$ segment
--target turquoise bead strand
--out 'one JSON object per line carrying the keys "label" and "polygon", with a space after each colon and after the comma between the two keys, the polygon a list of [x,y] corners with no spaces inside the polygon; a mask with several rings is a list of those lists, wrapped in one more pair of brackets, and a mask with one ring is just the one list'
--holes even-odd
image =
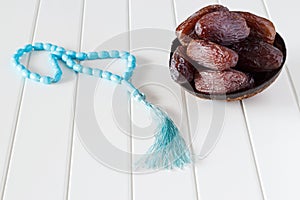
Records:
{"label": "turquoise bead strand", "polygon": [[[88,52],[89,53],[81,52],[77,52],[70,50],[66,50],[62,47],[48,43],[36,43],[32,44],[27,44],[22,48],[18,49],[12,57],[12,63],[25,79],[26,78],[46,84],[50,84],[55,83],[61,80],[62,75],[62,71],[59,65],[58,60],[62,61],[68,68],[78,73],[82,73],[115,82],[120,84],[122,80],[127,81],[130,79],[136,66],[136,58],[128,52],[124,51],[110,50],[112,51]],[[33,51],[45,51],[49,52],[49,60],[51,64],[53,72],[53,77],[47,76],[41,76],[40,74],[32,72],[22,64],[20,62],[20,58],[27,53],[31,52]],[[97,59],[123,59],[127,61],[127,65],[123,74],[123,76],[111,73],[111,72],[82,65],[78,62],[86,60],[95,60]]]}
{"label": "turquoise bead strand", "polygon": [[[174,167],[182,168],[186,164],[191,163],[190,153],[186,144],[175,124],[166,113],[156,106],[147,101],[145,95],[138,90],[130,81],[131,78],[136,67],[136,58],[128,52],[115,50],[95,52],[76,52],[71,50],[67,50],[62,47],[48,43],[35,43],[26,45],[22,48],[18,49],[12,57],[12,64],[20,72],[23,77],[48,85],[60,81],[63,73],[58,62],[62,61],[66,67],[77,73],[81,73],[100,78],[120,84],[125,85],[131,96],[134,100],[145,105],[146,108],[153,113],[157,122],[154,144],[150,147],[145,156],[137,164],[143,167],[156,169],[163,168],[167,168],[171,169]],[[33,51],[45,51],[49,52],[49,59],[53,72],[53,76],[41,76],[40,74],[32,72],[20,62],[20,58],[24,55]],[[121,76],[104,70],[81,65],[79,61],[90,60],[95,60],[97,59],[123,59],[127,61],[124,73]]]}

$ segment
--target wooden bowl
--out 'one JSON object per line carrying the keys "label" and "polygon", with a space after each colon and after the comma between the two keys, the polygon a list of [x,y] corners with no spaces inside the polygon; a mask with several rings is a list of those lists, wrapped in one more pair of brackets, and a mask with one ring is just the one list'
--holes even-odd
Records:
{"label": "wooden bowl", "polygon": [[[223,94],[216,94],[214,95],[200,92],[195,89],[195,85],[193,81],[189,83],[181,84],[180,84],[185,90],[194,95],[200,98],[207,99],[221,100],[232,101],[240,100],[251,97],[261,92],[274,82],[279,75],[282,69],[286,59],[286,47],[284,41],[281,36],[277,33],[275,38],[274,45],[276,47],[283,52],[283,61],[279,69],[267,72],[251,73],[250,73],[254,79],[255,83],[254,83],[253,87],[244,90],[240,90],[235,92]],[[170,66],[170,64],[173,53],[180,44],[180,43],[177,38],[172,42],[169,64]]]}

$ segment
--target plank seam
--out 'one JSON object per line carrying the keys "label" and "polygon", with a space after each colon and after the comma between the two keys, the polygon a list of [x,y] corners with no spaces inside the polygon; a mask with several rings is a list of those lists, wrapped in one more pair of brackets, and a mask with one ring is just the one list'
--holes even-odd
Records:
{"label": "plank seam", "polygon": [[244,120],[246,127],[247,132],[250,145],[251,149],[252,156],[254,161],[256,171],[259,183],[260,188],[261,190],[262,198],[265,200],[267,200],[265,190],[263,186],[263,183],[260,170],[259,167],[258,160],[257,162],[257,157],[255,152],[254,144],[252,136],[248,123],[248,121],[245,108],[243,101],[240,101],[240,105],[243,113]]}
{"label": "plank seam", "polygon": [[[191,131],[189,122],[189,118],[187,106],[186,99],[187,98],[186,95],[185,91],[181,88],[180,88],[182,100],[182,104],[184,115],[186,116],[186,120],[188,132],[189,142],[191,142],[192,142]],[[192,177],[194,186],[194,190],[196,193],[196,199],[199,200],[200,200],[200,195],[198,189],[198,180],[196,174],[196,168],[194,163],[191,164],[192,172]],[[178,22],[178,17],[177,19],[178,14],[177,13],[177,9],[175,0],[172,0],[173,18],[174,18],[175,26],[177,26]],[[191,148],[190,150],[192,155],[194,155],[193,147],[192,143],[191,144]]]}
{"label": "plank seam", "polygon": [[[285,64],[285,67],[287,74],[289,82],[292,92],[293,95],[295,100],[296,100],[297,108],[298,106],[298,110],[300,113],[300,99],[297,97],[299,97],[297,92],[296,87],[293,81],[293,79],[291,75],[287,64]],[[268,17],[271,20],[272,19],[269,8],[267,2],[267,0],[262,0],[264,6],[265,12],[266,12]]]}
{"label": "plank seam", "polygon": [[[256,172],[259,183],[260,191],[261,189],[261,194],[263,199],[266,200],[266,198],[265,194],[261,177],[261,174],[259,169],[258,162],[256,156],[255,149],[253,144],[253,140],[251,134],[248,122],[244,105],[243,100],[240,100],[240,106],[242,111],[245,124],[247,133],[250,146],[252,155],[254,162]],[[221,0],[217,0],[218,3],[221,4]]]}
{"label": "plank seam", "polygon": [[298,110],[300,113],[300,99],[298,97],[297,91],[295,85],[293,81],[292,81],[293,79],[291,75],[290,71],[287,64],[284,65],[286,66],[285,69],[287,73],[288,78],[291,89],[293,92],[294,97],[296,102],[297,108],[298,106]]}
{"label": "plank seam", "polygon": [[[129,162],[131,166],[130,165],[131,172],[130,170],[129,191],[129,199],[133,200],[134,198],[134,182],[133,167],[134,163],[133,165],[134,158],[133,160],[133,141],[132,132],[133,128],[132,119],[132,102],[130,97],[129,102],[129,116],[130,120],[129,133],[130,138],[129,142],[130,160]],[[128,5],[128,43],[129,53],[131,50],[131,25],[132,27],[131,18],[131,7],[132,3],[131,0],[129,0],[127,1]]]}
{"label": "plank seam", "polygon": [[[191,155],[195,155],[193,147],[191,134],[190,127],[188,111],[187,110],[186,95],[185,91],[181,88],[181,90],[182,102],[184,115],[186,116],[186,120],[188,132],[188,135],[191,146],[190,151],[191,151]],[[198,180],[196,174],[196,167],[194,162],[192,161],[191,165],[192,171],[192,177],[194,184],[194,189],[196,193],[196,199],[199,200],[200,200],[200,195],[198,189],[199,183],[198,185]]]}
{"label": "plank seam", "polygon": [[[5,190],[7,185],[8,175],[10,170],[13,151],[14,150],[16,135],[18,125],[20,114],[20,112],[22,105],[23,100],[26,81],[26,79],[22,78],[21,84],[20,86],[19,99],[17,103],[16,112],[13,123],[11,133],[11,139],[10,144],[8,148],[7,159],[5,163],[3,177],[3,184],[1,188],[0,189],[0,199],[3,200],[5,194]],[[39,18],[39,14],[42,0],[37,0],[35,6],[34,14],[31,32],[30,34],[29,43],[33,43],[36,34],[38,18]],[[29,54],[26,61],[26,66],[28,66],[30,62],[30,55],[32,54]]]}
{"label": "plank seam", "polygon": [[[65,199],[68,200],[70,197],[70,184],[71,178],[72,162],[73,164],[72,160],[74,149],[74,142],[75,136],[74,138],[75,130],[75,123],[76,109],[78,94],[79,77],[77,73],[76,72],[75,81],[74,91],[73,102],[73,106],[72,110],[73,110],[72,114],[71,131],[70,140],[70,144],[68,160],[67,167],[66,180]],[[83,37],[84,24],[85,18],[86,0],[82,0],[81,19],[79,26],[80,33],[79,37],[78,46],[78,51],[82,51]]]}

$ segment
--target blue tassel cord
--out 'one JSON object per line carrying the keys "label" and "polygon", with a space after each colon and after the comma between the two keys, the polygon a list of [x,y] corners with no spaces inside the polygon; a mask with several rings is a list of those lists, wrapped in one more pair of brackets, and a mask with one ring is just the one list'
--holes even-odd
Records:
{"label": "blue tassel cord", "polygon": [[152,104],[145,100],[145,96],[136,89],[133,90],[132,95],[136,101],[143,103],[154,115],[155,119],[158,124],[155,135],[155,139],[154,143],[148,150],[145,156],[135,164],[138,169],[142,168],[151,169],[159,169],[163,168],[168,169],[179,168],[183,168],[186,164],[191,163],[191,156],[188,148],[178,129],[175,124],[170,118],[167,114],[158,107]]}

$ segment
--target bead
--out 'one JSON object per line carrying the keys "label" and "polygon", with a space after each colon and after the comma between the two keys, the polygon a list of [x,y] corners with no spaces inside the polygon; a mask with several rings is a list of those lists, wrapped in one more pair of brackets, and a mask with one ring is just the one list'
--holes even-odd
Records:
{"label": "bead", "polygon": [[12,57],[12,60],[18,61],[20,57],[20,54],[19,56],[16,52]]}
{"label": "bead", "polygon": [[135,89],[131,92],[131,96],[135,97],[136,96],[140,93],[137,91],[139,90]]}
{"label": "bead", "polygon": [[50,51],[52,44],[48,43],[44,43],[43,46],[44,50],[49,51]]}
{"label": "bead", "polygon": [[26,68],[25,67],[25,66],[21,64],[20,64],[16,65],[16,67],[17,71],[21,71]]}
{"label": "bead", "polygon": [[34,50],[43,50],[44,49],[43,44],[44,43],[37,42],[36,43],[35,42],[33,46]]}
{"label": "bead", "polygon": [[102,74],[102,78],[109,80],[110,80],[110,78],[112,74],[111,72],[107,71],[103,71]]}
{"label": "bead", "polygon": [[19,49],[18,49],[16,53],[19,57],[23,55],[25,51],[24,50],[23,48]]}
{"label": "bead", "polygon": [[143,100],[147,99],[146,98],[145,94],[140,92],[140,95],[142,99]]}
{"label": "bead", "polygon": [[138,95],[134,97],[134,100],[140,102],[142,100],[141,96],[138,96]]}
{"label": "bead", "polygon": [[101,76],[99,75],[102,74],[102,70],[101,69],[93,68],[92,71],[92,75],[97,77]]}
{"label": "bead", "polygon": [[78,64],[76,64],[73,66],[73,70],[77,72],[82,72],[82,67],[83,69],[82,65]]}
{"label": "bead", "polygon": [[99,52],[98,53],[98,57],[101,59],[109,58],[109,53],[106,51],[101,51]]}
{"label": "bead", "polygon": [[92,60],[98,59],[99,57],[98,58],[98,53],[96,52],[90,52],[88,53],[87,54],[87,59]]}
{"label": "bead", "polygon": [[45,76],[43,76],[40,78],[40,82],[46,84],[51,84],[52,80],[51,77]]}
{"label": "bead", "polygon": [[72,67],[76,64],[75,61],[69,58],[69,59],[66,60],[66,65],[70,68],[74,68]]}
{"label": "bead", "polygon": [[62,47],[58,46],[56,49],[56,51],[63,52],[65,52],[65,49]]}
{"label": "bead", "polygon": [[61,73],[57,73],[54,75],[54,79],[51,81],[54,83],[58,82],[61,78],[62,74]]}
{"label": "bead", "polygon": [[27,44],[24,48],[24,52],[28,52],[32,51],[33,47],[31,44]]}
{"label": "bead", "polygon": [[77,54],[76,52],[76,57],[75,55],[76,59],[81,60],[85,60],[87,58],[87,54],[82,52],[78,52]]}
{"label": "bead", "polygon": [[53,69],[61,71],[58,60],[57,58],[56,58],[52,60],[52,63]]}
{"label": "bead", "polygon": [[56,74],[60,74],[61,77],[62,73],[62,70],[58,67],[59,68],[54,68],[54,73]]}
{"label": "bead", "polygon": [[29,78],[36,81],[40,81],[40,75],[36,73],[30,73]]}
{"label": "bead", "polygon": [[111,50],[109,53],[111,58],[119,58],[120,57],[119,52],[120,51],[115,50]]}
{"label": "bead", "polygon": [[119,54],[120,58],[125,59],[127,59],[130,54],[129,53],[129,52],[124,51],[120,51]]}
{"label": "bead", "polygon": [[99,77],[102,78],[103,70],[100,70],[99,73]]}
{"label": "bead", "polygon": [[53,69],[55,72],[59,72],[62,73],[62,72],[57,60],[55,58],[52,62]]}
{"label": "bead", "polygon": [[13,54],[12,58],[11,56],[11,61],[12,63],[18,61],[18,57],[17,59],[16,54]]}
{"label": "bead", "polygon": [[62,55],[62,60],[65,62],[70,58],[65,54]]}
{"label": "bead", "polygon": [[92,68],[88,67],[83,67],[82,69],[82,73],[89,75],[92,75]]}
{"label": "bead", "polygon": [[11,61],[11,64],[15,67],[17,67],[18,64],[19,66],[20,62],[19,61],[13,58]]}
{"label": "bead", "polygon": [[129,80],[131,77],[133,73],[132,71],[127,71],[129,72],[125,72],[123,76],[123,77],[125,80]]}
{"label": "bead", "polygon": [[118,75],[114,74],[112,74],[110,78],[111,81],[112,79],[112,81],[117,83],[121,83],[122,78]]}
{"label": "bead", "polygon": [[134,90],[131,94],[131,96],[137,101],[141,101],[146,99],[144,98],[146,98],[144,94],[139,91],[138,89],[134,89]]}
{"label": "bead", "polygon": [[135,69],[136,65],[134,62],[128,62],[127,65],[127,69],[128,67],[129,71],[131,71]]}
{"label": "bead", "polygon": [[136,60],[135,56],[131,55],[129,55],[127,59],[129,62],[136,62]]}
{"label": "bead", "polygon": [[139,95],[138,91],[135,90],[132,94],[133,97],[135,101],[140,101],[141,100],[141,96]]}
{"label": "bead", "polygon": [[51,54],[56,56],[60,58],[62,57],[63,52],[59,51],[55,51],[51,52]]}
{"label": "bead", "polygon": [[49,56],[48,57],[50,62],[54,63],[55,60],[57,60],[57,57],[53,54],[49,54]]}
{"label": "bead", "polygon": [[66,53],[69,57],[74,58],[75,58],[76,54],[76,52],[71,50],[67,50],[69,51],[66,51]]}
{"label": "bead", "polygon": [[24,68],[21,72],[22,76],[26,78],[29,78],[30,73],[31,73],[28,69]]}
{"label": "bead", "polygon": [[52,64],[54,71],[59,72],[61,72],[61,70],[58,64],[58,61],[57,60],[53,60],[52,63]]}
{"label": "bead", "polygon": [[52,45],[50,49],[51,53],[52,52],[56,51],[57,46],[56,45]]}
{"label": "bead", "polygon": [[100,69],[99,72],[99,77],[102,78],[103,70]]}

